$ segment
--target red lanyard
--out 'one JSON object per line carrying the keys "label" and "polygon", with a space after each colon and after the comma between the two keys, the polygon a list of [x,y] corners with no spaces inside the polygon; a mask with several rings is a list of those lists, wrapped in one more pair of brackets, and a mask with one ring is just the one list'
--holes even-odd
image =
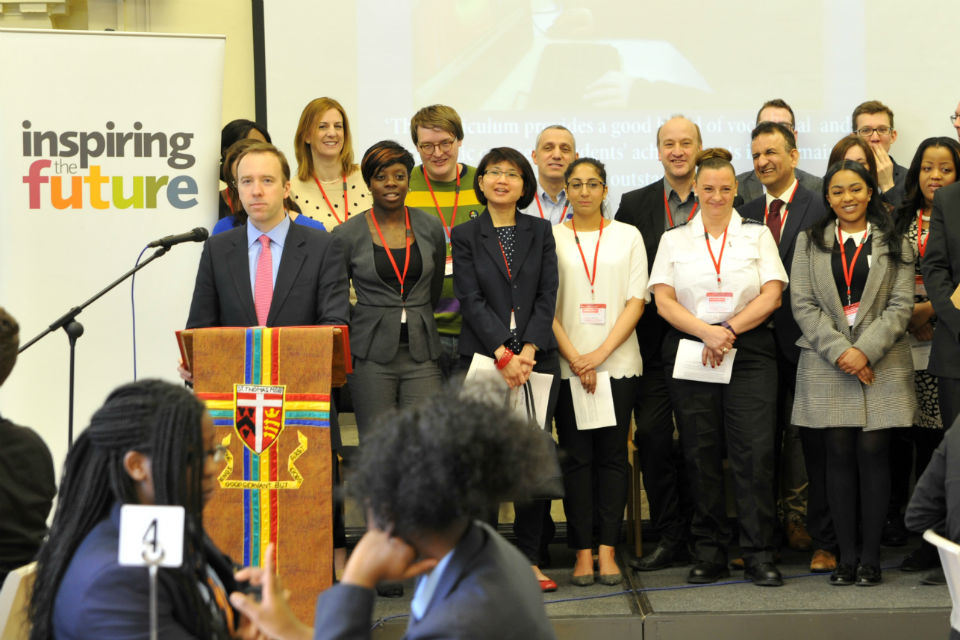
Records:
{"label": "red lanyard", "polygon": [[917,235],[918,251],[922,259],[925,254],[925,250],[929,240],[929,227],[928,227],[925,241],[923,238],[923,210],[918,208],[917,231]]}
{"label": "red lanyard", "polygon": [[[799,185],[798,179],[788,200],[782,209],[780,225],[781,230],[782,230],[788,211]],[[765,205],[764,218],[764,223],[766,226],[769,209],[769,204]]]}
{"label": "red lanyard", "polygon": [[[545,218],[541,202],[537,193],[535,193],[535,199],[539,212],[541,219],[545,219]],[[569,206],[569,200],[564,206],[561,216],[560,223],[565,219],[567,210]]]}
{"label": "red lanyard", "polygon": [[599,250],[599,245],[602,238],[602,233],[604,220],[601,216],[598,238],[594,253],[593,264],[593,274],[591,275],[575,226],[575,219],[571,219],[571,223],[575,238],[576,244],[581,256],[586,274],[591,287],[591,298],[594,294],[594,285],[597,273],[597,261]]}
{"label": "red lanyard", "polygon": [[502,243],[498,236],[498,242],[507,272],[508,276],[508,279],[512,281],[512,274],[510,266],[506,256],[504,248]]}
{"label": "red lanyard", "polygon": [[729,222],[726,228],[725,227],[719,258],[715,258],[710,242],[709,235],[705,230],[705,239],[710,256],[716,270],[718,287],[720,286],[721,282],[720,270],[723,253],[726,245],[727,234],[729,227]]}
{"label": "red lanyard", "polygon": [[234,213],[234,209],[232,197],[230,191],[229,187],[224,190],[224,198],[227,205],[232,215]]}
{"label": "red lanyard", "polygon": [[405,206],[405,224],[406,254],[404,268],[402,276],[391,250],[388,246],[383,235],[375,214],[375,210],[371,209],[371,214],[376,230],[400,284],[400,291],[401,301],[403,300],[404,288],[404,283],[408,270],[410,259],[411,229],[408,209]]}
{"label": "red lanyard", "polygon": [[330,211],[336,219],[338,224],[347,220],[349,216],[347,190],[346,179],[346,175],[342,175],[343,192],[343,196],[345,208],[343,221],[338,217],[333,206],[327,196],[324,189],[316,176],[313,176],[316,183]]}
{"label": "red lanyard", "polygon": [[869,234],[868,230],[865,231],[851,260],[848,271],[844,244],[842,237],[839,223],[837,227],[838,233],[838,240],[840,247],[843,273],[847,289],[847,303],[850,304],[852,278],[855,264]]}
{"label": "red lanyard", "polygon": [[456,179],[455,200],[451,220],[449,226],[447,224],[441,208],[433,191],[431,183],[426,171],[425,167],[421,167],[423,172],[424,178],[444,228],[446,235],[448,245],[450,242],[451,232],[454,225],[458,207],[460,188],[460,174],[459,167],[457,167]]}
{"label": "red lanyard", "polygon": [[[666,190],[664,190],[664,202],[666,213],[668,217],[670,228],[674,228],[674,224],[668,201]],[[693,218],[695,214],[698,207],[698,202],[695,203],[687,219],[688,222]]]}

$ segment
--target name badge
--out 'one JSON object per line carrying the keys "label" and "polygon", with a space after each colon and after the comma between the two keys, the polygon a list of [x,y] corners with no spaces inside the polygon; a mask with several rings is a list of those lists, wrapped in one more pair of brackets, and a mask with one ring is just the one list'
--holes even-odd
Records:
{"label": "name badge", "polygon": [[915,277],[915,296],[921,296],[926,297],[927,293],[925,287],[923,276],[918,273]]}
{"label": "name badge", "polygon": [[708,312],[713,313],[732,313],[734,310],[734,297],[732,292],[707,292],[706,295]]}
{"label": "name badge", "polygon": [[606,304],[582,303],[580,306],[580,324],[604,325],[606,314]]}
{"label": "name badge", "polygon": [[402,307],[401,316],[401,324],[403,324],[407,323],[407,318],[406,309]]}
{"label": "name badge", "polygon": [[446,255],[444,274],[447,278],[448,277],[453,275],[453,260],[452,255]]}
{"label": "name badge", "polygon": [[853,326],[855,322],[859,308],[860,304],[859,302],[843,306],[845,316],[847,317],[848,326]]}
{"label": "name badge", "polygon": [[515,331],[517,327],[516,323],[514,310],[511,310],[510,321],[510,327],[509,327],[511,331]]}

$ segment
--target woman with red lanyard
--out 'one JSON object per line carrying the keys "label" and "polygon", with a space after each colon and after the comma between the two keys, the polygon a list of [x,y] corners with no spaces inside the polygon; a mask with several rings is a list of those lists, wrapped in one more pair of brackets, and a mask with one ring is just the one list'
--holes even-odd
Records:
{"label": "woman with red lanyard", "polygon": [[359,169],[372,194],[372,207],[351,217],[333,230],[344,252],[347,271],[358,298],[351,308],[350,343],[355,369],[349,377],[361,446],[378,416],[388,410],[417,404],[440,391],[441,380],[437,362],[441,348],[433,314],[442,286],[446,245],[442,227],[438,220],[418,209],[406,207],[404,203],[414,162],[412,155],[395,141],[381,141],[366,151]]}
{"label": "woman with red lanyard", "polygon": [[[549,432],[551,427],[560,371],[552,325],[557,293],[557,270],[555,246],[549,221],[520,214],[518,210],[529,206],[533,199],[537,183],[533,170],[526,158],[514,148],[493,148],[482,158],[477,168],[473,186],[478,199],[486,207],[479,216],[452,228],[453,286],[462,313],[462,326],[458,345],[462,368],[466,371],[475,353],[494,358],[498,369],[509,387],[514,388],[524,384],[532,371],[554,376],[544,423],[540,426]],[[549,516],[550,500],[543,499],[525,503],[515,503],[514,529],[517,547],[528,559],[543,591],[555,591],[558,585],[540,571],[553,526]]]}
{"label": "woman with red lanyard", "polygon": [[[906,174],[904,184],[904,201],[896,213],[896,229],[907,237],[916,254],[913,314],[907,328],[911,343],[918,354],[928,355],[936,321],[933,307],[926,293],[920,268],[929,236],[929,223],[934,194],[939,189],[955,182],[960,164],[960,145],[956,140],[945,137],[930,137],[921,142]],[[914,382],[919,411],[911,429],[909,439],[915,448],[916,456],[914,465],[912,447],[908,448],[909,458],[904,464],[907,474],[912,466],[919,478],[943,436],[943,426],[938,403],[938,387],[936,378],[927,372],[925,358],[915,362]],[[939,558],[935,547],[922,541],[921,547],[907,556],[901,564],[901,569],[907,571],[922,571],[939,567]],[[909,484],[909,476],[893,478],[894,486]],[[897,507],[904,507],[909,495],[902,495]]]}
{"label": "woman with red lanyard", "polygon": [[[568,524],[568,545],[577,551],[571,582],[577,586],[594,584],[593,545],[594,529],[599,529],[598,548],[599,582],[614,586],[623,580],[614,556],[626,502],[629,471],[627,447],[631,412],[642,365],[635,328],[645,306],[647,278],[647,259],[641,234],[632,225],[604,219],[603,206],[607,192],[605,167],[593,158],[581,158],[570,164],[565,174],[567,194],[573,209],[572,219],[554,227],[560,282],[553,328],[560,350],[562,378],[556,416],[565,488],[564,506]],[[587,428],[585,423],[578,424],[572,395],[581,389],[592,395],[597,389],[598,377],[608,380],[616,421],[598,428]]]}
{"label": "woman with red lanyard", "polygon": [[353,161],[352,141],[348,118],[341,104],[329,96],[311,100],[302,112],[295,135],[295,153],[298,165],[297,174],[291,183],[291,197],[299,206],[302,214],[321,222],[328,231],[343,223],[353,214],[365,211],[371,207],[370,194],[357,166]]}
{"label": "woman with red lanyard", "polygon": [[[771,232],[765,224],[741,217],[732,206],[738,189],[729,150],[708,148],[699,154],[694,188],[700,205],[700,215],[664,233],[650,276],[650,288],[656,299],[659,313],[672,327],[664,339],[662,350],[668,388],[676,415],[692,495],[695,501],[691,532],[696,563],[686,578],[689,583],[711,583],[728,576],[728,548],[734,537],[727,519],[723,466],[724,440],[735,486],[739,531],[739,547],[744,559],[744,577],[761,586],[780,586],[783,580],[773,561],[777,543],[773,484],[777,379],[775,339],[766,319],[781,303],[782,291],[788,279]],[[703,374],[721,365],[731,366],[729,381],[706,381]],[[677,377],[681,369],[694,372]]]}
{"label": "woman with red lanyard", "polygon": [[[840,551],[837,567],[829,579],[832,585],[872,586],[881,583],[880,542],[890,494],[889,447],[891,428],[912,425],[916,409],[911,352],[905,333],[913,308],[914,278],[913,251],[906,238],[896,230],[869,171],[858,162],[844,161],[831,166],[824,177],[824,196],[829,213],[798,237],[792,269],[791,298],[794,316],[802,332],[792,421],[798,426],[825,429],[827,497]],[[858,530],[863,541],[858,552]]]}

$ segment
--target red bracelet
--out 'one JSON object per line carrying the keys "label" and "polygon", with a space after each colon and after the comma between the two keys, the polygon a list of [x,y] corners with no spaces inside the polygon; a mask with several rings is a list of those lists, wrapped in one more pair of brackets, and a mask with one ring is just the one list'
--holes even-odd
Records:
{"label": "red bracelet", "polygon": [[505,368],[515,354],[511,349],[506,347],[502,355],[497,361],[496,366],[499,371]]}

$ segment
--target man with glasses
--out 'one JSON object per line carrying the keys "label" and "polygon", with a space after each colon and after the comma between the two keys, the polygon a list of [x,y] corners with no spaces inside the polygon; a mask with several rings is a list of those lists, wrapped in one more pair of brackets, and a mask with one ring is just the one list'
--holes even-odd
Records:
{"label": "man with glasses", "polygon": [[862,102],[854,109],[852,117],[853,131],[869,144],[873,151],[876,163],[879,185],[884,201],[896,207],[903,200],[904,180],[907,169],[897,164],[889,154],[890,147],[897,140],[897,132],[894,127],[894,114],[890,108],[877,100]]}
{"label": "man with glasses", "polygon": [[[651,523],[660,535],[660,541],[652,552],[640,558],[630,560],[628,564],[640,571],[650,571],[670,567],[674,561],[687,559],[691,505],[685,494],[686,488],[682,458],[674,444],[673,411],[666,385],[660,347],[668,326],[657,313],[656,300],[652,298],[636,327],[643,367],[634,406],[635,440],[650,508]],[[693,190],[697,156],[703,147],[699,126],[683,116],[675,116],[661,125],[657,132],[658,157],[664,169],[664,178],[642,188],[623,194],[615,219],[635,226],[642,234],[649,264],[653,264],[663,232],[692,218],[698,209],[698,202]]]}
{"label": "man with glasses", "polygon": [[464,134],[461,120],[454,108],[444,105],[432,105],[421,109],[411,119],[410,127],[413,143],[417,147],[422,163],[411,171],[406,206],[419,208],[438,217],[443,225],[447,244],[445,275],[441,297],[434,313],[442,350],[438,365],[445,380],[453,374],[459,361],[458,343],[461,327],[459,304],[453,292],[453,266],[450,241],[450,234],[453,227],[479,215],[483,208],[473,190],[476,168],[457,162]]}
{"label": "man with glasses", "polygon": [[571,162],[579,157],[572,132],[562,125],[556,124],[547,127],[538,135],[535,148],[531,155],[534,164],[537,168],[538,187],[533,203],[522,211],[522,213],[550,220],[551,224],[558,224],[573,217],[573,212],[569,205],[564,182],[564,175]]}
{"label": "man with glasses", "polygon": [[[757,114],[755,125],[764,122],[771,122],[783,124],[791,130],[795,140],[798,136],[795,124],[794,112],[788,103],[780,98],[769,100],[763,104]],[[764,195],[764,189],[754,170],[751,169],[737,176],[738,184],[738,194],[746,204]],[[795,167],[794,173],[799,183],[809,190],[819,194],[822,190],[822,179]],[[785,265],[789,271],[790,265]]]}

